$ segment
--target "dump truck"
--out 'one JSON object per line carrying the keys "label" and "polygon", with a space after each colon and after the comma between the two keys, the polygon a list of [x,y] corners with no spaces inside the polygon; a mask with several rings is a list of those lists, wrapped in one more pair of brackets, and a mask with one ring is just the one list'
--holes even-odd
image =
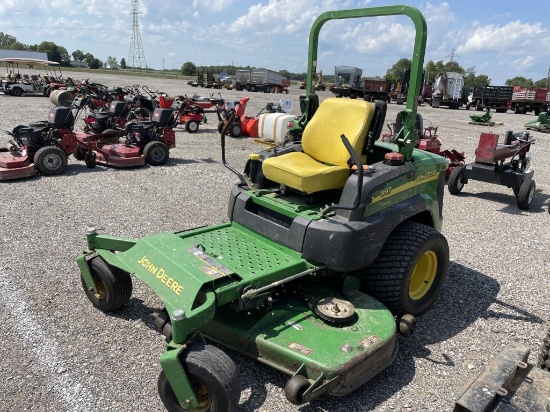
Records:
{"label": "dump truck", "polygon": [[434,85],[434,90],[431,103],[432,107],[437,108],[441,106],[446,106],[451,109],[458,109],[461,105],[462,90],[464,85],[464,79],[461,73],[453,72],[449,72],[441,71],[436,75]]}
{"label": "dump truck", "polygon": [[262,91],[267,93],[284,91],[285,87],[283,85],[283,78],[281,74],[272,70],[261,68],[256,68],[251,70],[237,70],[236,75],[237,79],[236,84],[236,90],[241,91],[245,89],[252,92],[258,91]]}
{"label": "dump truck", "polygon": [[385,79],[375,78],[365,78],[363,82],[363,98],[368,101],[372,101],[379,100],[385,101],[389,103],[391,100],[391,81]]}
{"label": "dump truck", "polygon": [[513,86],[484,86],[482,87],[475,87],[468,97],[468,101],[466,105],[467,110],[468,108],[473,107],[480,111],[488,109],[492,109],[498,113],[505,113],[510,106],[513,93]]}
{"label": "dump truck", "polygon": [[533,111],[535,115],[539,115],[540,113],[549,109],[550,107],[550,92],[548,88],[527,88],[519,86],[514,86],[509,108],[517,114],[524,114]]}
{"label": "dump truck", "polygon": [[331,88],[332,93],[337,97],[349,97],[353,99],[358,97],[362,98],[364,94],[362,80],[361,81],[362,73],[362,69],[350,66],[335,66],[335,79],[336,85]]}

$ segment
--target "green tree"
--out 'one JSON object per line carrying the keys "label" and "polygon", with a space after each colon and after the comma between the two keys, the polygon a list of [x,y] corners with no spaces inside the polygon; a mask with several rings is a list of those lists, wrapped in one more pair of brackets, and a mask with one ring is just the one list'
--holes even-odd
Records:
{"label": "green tree", "polygon": [[61,51],[57,45],[53,42],[48,41],[44,41],[38,45],[36,51],[43,52],[47,53],[48,59],[56,62],[61,63],[62,59]]}
{"label": "green tree", "polygon": [[79,50],[77,50],[72,53],[72,56],[75,62],[77,62],[79,66],[81,66],[85,59],[85,55],[83,51]]}
{"label": "green tree", "polygon": [[86,62],[87,66],[89,66],[90,67],[93,62],[95,58],[94,57],[91,53],[86,53],[84,57],[84,61]]}
{"label": "green tree", "polygon": [[391,68],[387,70],[385,78],[389,80],[394,84],[400,83],[402,80],[404,71],[411,68],[411,64],[412,64],[411,60],[406,58],[402,58],[395,63]]}
{"label": "green tree", "polygon": [[125,58],[122,58],[120,62],[120,65],[121,69],[125,69],[127,68],[127,64]]}
{"label": "green tree", "polygon": [[533,84],[535,88],[546,88],[550,86],[550,82],[548,78],[544,78],[534,82]]}
{"label": "green tree", "polygon": [[520,76],[516,76],[515,78],[509,79],[506,80],[505,85],[510,86],[532,87],[534,87],[534,84],[531,78],[528,79],[524,77]]}
{"label": "green tree", "polygon": [[118,67],[118,63],[115,57],[109,56],[106,61],[105,63],[106,67],[110,67],[111,69],[116,70]]}
{"label": "green tree", "polygon": [[103,66],[103,62],[100,60],[96,58],[93,58],[88,65],[90,69],[98,69],[102,67]]}
{"label": "green tree", "polygon": [[471,67],[465,70],[464,77],[464,87],[468,90],[472,90],[476,87],[480,87],[489,86],[491,79],[486,75],[482,75],[476,76],[475,71],[475,67]]}
{"label": "green tree", "polygon": [[197,69],[195,64],[189,61],[188,61],[184,63],[181,68],[181,73],[186,76],[192,76],[196,74],[196,71]]}
{"label": "green tree", "polygon": [[18,41],[17,41],[13,43],[9,46],[10,51],[11,50],[26,50],[27,48],[25,45]]}
{"label": "green tree", "polygon": [[13,36],[0,32],[0,48],[5,49],[11,49],[11,45],[17,41],[17,39]]}
{"label": "green tree", "polygon": [[290,79],[291,73],[289,71],[285,70],[280,70],[279,72],[282,76],[283,77],[289,79]]}
{"label": "green tree", "polygon": [[69,54],[66,48],[62,46],[58,46],[58,50],[60,54],[60,64],[63,66],[70,66],[71,59]]}

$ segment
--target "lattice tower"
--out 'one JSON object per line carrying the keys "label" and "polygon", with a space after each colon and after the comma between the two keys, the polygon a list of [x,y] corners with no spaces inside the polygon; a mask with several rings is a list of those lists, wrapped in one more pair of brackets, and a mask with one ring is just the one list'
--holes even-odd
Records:
{"label": "lattice tower", "polygon": [[128,62],[129,67],[142,69],[147,67],[141,40],[139,25],[139,16],[141,13],[139,10],[139,0],[132,0],[132,11],[130,14],[133,20],[133,25],[131,41]]}

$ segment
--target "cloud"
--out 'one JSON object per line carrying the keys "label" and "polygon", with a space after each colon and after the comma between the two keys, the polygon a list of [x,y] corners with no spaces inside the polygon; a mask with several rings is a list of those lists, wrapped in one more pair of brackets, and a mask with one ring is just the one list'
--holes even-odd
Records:
{"label": "cloud", "polygon": [[471,53],[486,52],[490,51],[504,53],[514,53],[519,51],[528,49],[532,50],[539,47],[539,43],[543,38],[548,39],[549,35],[548,30],[542,27],[542,23],[525,23],[518,20],[507,23],[505,26],[487,25],[480,25],[476,23],[475,29],[463,44],[457,48],[459,53]]}

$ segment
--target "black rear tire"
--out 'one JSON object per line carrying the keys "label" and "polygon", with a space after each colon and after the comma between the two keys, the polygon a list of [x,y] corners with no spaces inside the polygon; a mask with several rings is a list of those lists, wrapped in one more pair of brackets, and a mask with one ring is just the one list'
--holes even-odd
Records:
{"label": "black rear tire", "polygon": [[130,274],[120,269],[107,264],[101,257],[97,256],[91,260],[90,265],[91,272],[97,287],[97,293],[89,291],[83,279],[81,276],[82,285],[86,295],[94,307],[102,311],[113,311],[125,305],[130,300],[132,293],[132,282]]}
{"label": "black rear tire", "polygon": [[457,194],[461,192],[464,186],[464,172],[463,167],[460,166],[453,168],[449,176],[447,184],[448,184],[448,190],[450,194]]}
{"label": "black rear tire", "polygon": [[167,146],[162,142],[156,141],[151,142],[147,143],[143,151],[143,153],[148,164],[155,166],[164,165],[168,161],[169,157],[169,150]]}
{"label": "black rear tire", "polygon": [[59,175],[64,172],[67,166],[67,156],[63,150],[57,147],[51,146],[47,146],[39,149],[34,156],[34,163],[36,168],[42,175],[47,176]]}
{"label": "black rear tire", "polygon": [[528,210],[531,204],[535,194],[536,186],[535,181],[531,179],[526,179],[522,184],[518,193],[517,198],[517,204],[519,209],[524,210]]}
{"label": "black rear tire", "polygon": [[[199,406],[195,411],[230,412],[237,410],[240,394],[240,381],[237,369],[233,361],[222,351],[214,346],[201,343],[193,343],[184,351],[181,361],[199,402]],[[188,410],[179,403],[171,386],[163,370],[158,377],[158,387],[159,395],[164,405],[169,412],[183,412]]]}
{"label": "black rear tire", "polygon": [[436,299],[445,281],[449,260],[449,250],[447,242],[444,236],[436,230],[423,224],[408,221],[401,224],[391,233],[373,264],[364,270],[361,282],[361,290],[382,302],[394,315],[399,316],[407,314],[418,316],[430,307]]}

